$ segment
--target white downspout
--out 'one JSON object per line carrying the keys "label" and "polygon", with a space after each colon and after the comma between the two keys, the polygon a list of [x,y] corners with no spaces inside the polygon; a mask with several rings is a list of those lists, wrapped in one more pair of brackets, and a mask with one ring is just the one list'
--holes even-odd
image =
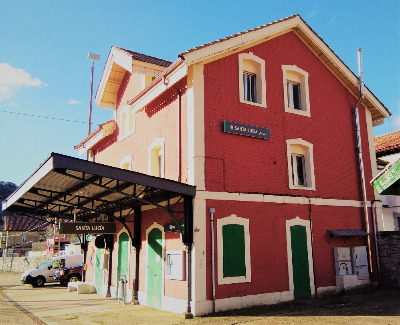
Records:
{"label": "white downspout", "polygon": [[363,199],[364,217],[365,225],[365,230],[368,234],[367,237],[368,253],[369,259],[370,271],[372,274],[372,262],[371,245],[369,220],[368,205],[366,189],[365,173],[364,169],[362,153],[361,136],[360,124],[359,115],[359,107],[364,99],[364,79],[363,75],[362,54],[362,50],[360,47],[358,50],[358,65],[359,73],[360,93],[360,97],[358,102],[355,108],[356,130],[357,136],[357,145],[359,160],[359,164],[361,180],[362,191]]}
{"label": "white downspout", "polygon": [[210,208],[209,211],[210,215],[211,231],[211,254],[212,274],[212,313],[216,312],[215,311],[215,265],[214,246],[214,218],[215,208]]}

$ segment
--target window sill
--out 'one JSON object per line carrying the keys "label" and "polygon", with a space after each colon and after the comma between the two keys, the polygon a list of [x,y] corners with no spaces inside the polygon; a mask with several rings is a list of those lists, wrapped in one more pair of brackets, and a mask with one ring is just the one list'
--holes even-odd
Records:
{"label": "window sill", "polygon": [[303,190],[315,191],[316,190],[314,186],[311,187],[297,186],[290,184],[289,187],[290,189]]}
{"label": "window sill", "polygon": [[248,101],[241,99],[240,98],[240,103],[247,104],[251,105],[265,108],[267,107],[266,104],[267,103],[260,103]]}
{"label": "window sill", "polygon": [[285,112],[294,114],[302,116],[311,117],[310,111],[308,110],[302,110],[290,108],[286,107],[285,110]]}
{"label": "window sill", "polygon": [[230,284],[241,283],[251,282],[251,278],[249,277],[243,276],[239,276],[237,277],[225,277],[221,279],[218,279],[218,285]]}

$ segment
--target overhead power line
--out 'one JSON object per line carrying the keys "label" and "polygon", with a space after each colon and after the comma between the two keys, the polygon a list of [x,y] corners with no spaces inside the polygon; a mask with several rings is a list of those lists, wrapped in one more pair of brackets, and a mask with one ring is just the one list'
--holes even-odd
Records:
{"label": "overhead power line", "polygon": [[[18,112],[5,110],[1,110],[0,112],[23,116],[40,118],[54,120],[68,122],[83,124],[87,124],[87,122],[75,120],[60,118],[47,116],[32,114]],[[99,125],[98,123],[91,123],[92,125],[94,124]]]}

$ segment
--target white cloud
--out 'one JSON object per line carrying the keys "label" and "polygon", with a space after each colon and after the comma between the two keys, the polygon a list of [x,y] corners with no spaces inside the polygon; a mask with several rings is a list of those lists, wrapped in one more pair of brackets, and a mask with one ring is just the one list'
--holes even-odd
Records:
{"label": "white cloud", "polygon": [[37,78],[34,78],[25,70],[12,67],[9,63],[0,63],[0,101],[6,100],[10,100],[22,87],[42,87],[46,85],[46,84]]}
{"label": "white cloud", "polygon": [[319,12],[315,9],[313,9],[309,15],[306,17],[311,18],[317,15],[318,13]]}
{"label": "white cloud", "polygon": [[396,115],[398,116],[393,116],[392,124],[396,129],[400,129],[400,115]]}
{"label": "white cloud", "polygon": [[73,105],[77,105],[81,104],[81,102],[77,100],[71,99],[69,99],[68,102],[68,104]]}

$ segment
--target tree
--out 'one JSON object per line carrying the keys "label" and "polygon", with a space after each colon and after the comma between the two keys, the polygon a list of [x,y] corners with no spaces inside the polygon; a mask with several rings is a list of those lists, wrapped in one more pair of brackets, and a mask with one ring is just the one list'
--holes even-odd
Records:
{"label": "tree", "polygon": [[[11,182],[8,182],[0,181],[0,203],[3,201],[12,193],[16,190],[18,186],[15,184]],[[4,224],[4,217],[6,214],[9,215],[14,215],[2,211],[1,203],[0,205],[0,224],[0,225]]]}

